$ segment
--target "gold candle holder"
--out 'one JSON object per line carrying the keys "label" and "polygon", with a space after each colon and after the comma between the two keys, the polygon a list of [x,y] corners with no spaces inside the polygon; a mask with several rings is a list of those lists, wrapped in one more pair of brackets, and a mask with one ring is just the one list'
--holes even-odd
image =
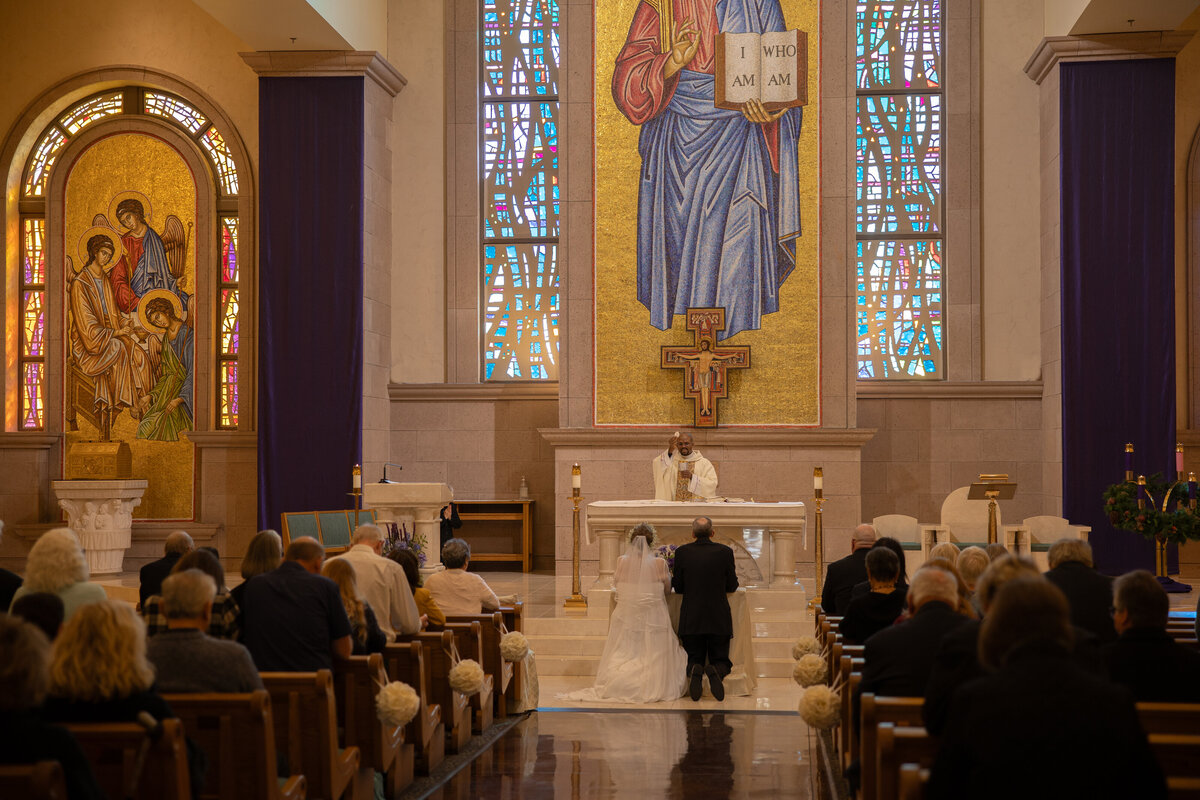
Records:
{"label": "gold candle holder", "polygon": [[822,508],[824,500],[823,495],[823,467],[815,467],[813,472],[815,517],[814,522],[814,548],[815,592],[808,604],[809,609],[814,609],[820,602],[823,586],[823,533]]}
{"label": "gold candle holder", "polygon": [[572,530],[572,594],[564,602],[564,609],[568,611],[587,611],[587,600],[581,592],[580,557],[580,504],[582,499],[581,492],[581,471],[579,463],[575,463],[572,468],[572,493],[571,498],[573,505]]}

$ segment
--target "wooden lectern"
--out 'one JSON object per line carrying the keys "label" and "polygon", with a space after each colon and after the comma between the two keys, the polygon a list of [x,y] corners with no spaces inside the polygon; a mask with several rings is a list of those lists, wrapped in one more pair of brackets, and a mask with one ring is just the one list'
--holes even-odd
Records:
{"label": "wooden lectern", "polygon": [[1006,500],[1012,499],[1015,494],[1017,484],[1009,482],[1009,476],[1005,474],[980,474],[979,482],[971,484],[967,497],[971,500],[980,500],[985,499],[989,500],[988,513],[988,544],[997,543],[998,537],[997,508],[997,500],[1002,499]]}

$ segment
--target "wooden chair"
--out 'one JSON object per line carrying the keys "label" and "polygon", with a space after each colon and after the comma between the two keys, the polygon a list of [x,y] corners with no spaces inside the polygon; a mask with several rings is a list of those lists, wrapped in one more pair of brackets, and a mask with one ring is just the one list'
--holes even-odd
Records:
{"label": "wooden chair", "polygon": [[391,678],[409,684],[417,693],[422,704],[416,716],[405,728],[405,741],[412,743],[415,749],[414,758],[414,770],[421,775],[428,775],[444,761],[445,735],[441,706],[432,700],[429,675],[422,644],[418,640],[387,645],[384,654],[387,671]]}
{"label": "wooden chair", "polygon": [[1159,703],[1139,702],[1136,707],[1143,729],[1149,734],[1175,734],[1190,735],[1200,731],[1200,704],[1168,703]]}
{"label": "wooden chair", "polygon": [[480,663],[493,680],[493,709],[495,718],[504,720],[507,716],[508,697],[515,693],[516,687],[513,682],[514,676],[514,664],[503,659],[500,650],[500,643],[504,633],[505,626],[502,612],[498,611],[489,614],[471,615],[453,615],[447,617],[447,623],[461,623],[480,622],[483,642],[483,657]]}
{"label": "wooden chair", "polygon": [[[483,684],[479,692],[469,696],[468,701],[471,709],[472,733],[479,734],[491,726],[493,719],[495,672],[488,670],[483,643],[482,624],[477,620],[466,623],[456,623],[448,620],[444,628],[454,634],[458,655],[463,659],[473,659],[479,663],[484,672]],[[497,638],[497,656],[499,643]]]}
{"label": "wooden chair", "polygon": [[441,706],[445,731],[447,752],[459,753],[471,736],[471,718],[469,697],[450,688],[448,675],[453,663],[454,633],[447,630],[437,633],[425,633],[399,637],[406,641],[410,640],[420,642],[428,669],[430,700]]}
{"label": "wooden chair", "polygon": [[303,775],[293,775],[287,778],[278,778],[274,725],[270,697],[264,689],[244,694],[195,693],[187,694],[168,694],[164,697],[182,722],[188,736],[209,756],[202,798],[245,798],[249,800],[304,800],[308,783]]}
{"label": "wooden chair", "polygon": [[327,669],[314,672],[260,672],[263,683],[271,698],[275,726],[276,748],[287,756],[289,769],[306,777],[309,797],[333,800],[346,796],[357,796],[357,775],[361,754],[357,747],[338,748],[337,717],[332,673]]}
{"label": "wooden chair", "polygon": [[879,746],[878,731],[881,723],[915,727],[923,725],[922,716],[923,698],[894,697],[876,696],[873,692],[862,693],[860,700],[860,728],[858,749],[861,771],[862,800],[884,800],[886,796],[878,794],[878,774],[877,770]]}
{"label": "wooden chair", "polygon": [[182,722],[178,718],[161,719],[161,734],[156,741],[152,741],[146,753],[140,777],[134,775],[138,754],[148,737],[147,730],[137,723],[69,723],[64,725],[74,736],[92,767],[98,783],[109,797],[127,798],[129,788],[136,778],[136,790],[132,796],[143,800],[186,800],[191,794],[186,747]]}
{"label": "wooden chair", "polygon": [[[382,655],[377,653],[366,656],[355,656],[335,662],[334,677],[336,704],[343,735],[342,744],[346,747],[357,747],[361,752],[360,771],[376,771],[385,775],[386,796],[393,797],[413,781],[414,747],[404,742],[404,728],[387,726],[378,717],[376,709],[376,696],[388,680]],[[365,780],[373,780],[373,775],[366,774],[359,777]]]}
{"label": "wooden chair", "polygon": [[0,797],[13,798],[22,798],[26,800],[67,800],[67,791],[64,773],[58,761],[42,761],[29,765],[18,765],[0,766]]}
{"label": "wooden chair", "polygon": [[878,750],[876,760],[876,797],[882,800],[889,800],[898,796],[899,790],[900,765],[910,763],[915,764],[922,768],[931,768],[937,752],[937,741],[929,736],[923,727],[900,727],[888,721],[877,726]]}

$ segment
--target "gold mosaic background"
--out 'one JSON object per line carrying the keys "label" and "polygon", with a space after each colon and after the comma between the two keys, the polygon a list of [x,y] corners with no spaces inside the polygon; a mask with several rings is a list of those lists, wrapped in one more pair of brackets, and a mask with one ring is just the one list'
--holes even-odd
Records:
{"label": "gold mosaic background", "polygon": [[[694,403],[683,397],[683,369],[660,370],[660,345],[691,345],[693,338],[678,314],[670,331],[660,331],[649,323],[649,311],[638,302],[636,290],[636,228],[639,157],[637,147],[639,130],[620,113],[610,96],[615,57],[623,45],[638,0],[597,0],[595,4],[595,291],[595,423],[602,425],[691,425]],[[753,366],[749,370],[729,370],[729,397],[719,403],[720,425],[819,425],[819,188],[820,54],[817,0],[780,0],[788,29],[796,28],[808,32],[809,94],[797,155],[800,165],[801,218],[803,234],[797,243],[797,265],[780,289],[780,312],[763,316],[761,330],[743,332],[723,342],[729,345],[751,345]]]}
{"label": "gold mosaic background", "polygon": [[[99,140],[76,161],[69,176],[65,194],[65,223],[64,250],[80,267],[77,244],[81,234],[91,226],[94,215],[103,213],[114,227],[121,228],[111,214],[112,198],[119,193],[132,190],[145,194],[152,203],[146,223],[161,235],[166,216],[174,213],[186,228],[192,223],[185,273],[187,292],[196,293],[196,191],[192,175],[179,153],[159,139],[139,134],[122,134]],[[112,439],[129,442],[132,453],[132,477],[148,479],[148,486],[141,505],[133,510],[135,519],[193,519],[194,444],[184,439],[173,443],[136,439],[137,422],[123,411],[113,425]],[[99,439],[99,431],[80,415],[77,432],[65,432],[67,449],[76,441]],[[194,384],[194,398],[202,389]],[[70,269],[64,261],[57,268]]]}

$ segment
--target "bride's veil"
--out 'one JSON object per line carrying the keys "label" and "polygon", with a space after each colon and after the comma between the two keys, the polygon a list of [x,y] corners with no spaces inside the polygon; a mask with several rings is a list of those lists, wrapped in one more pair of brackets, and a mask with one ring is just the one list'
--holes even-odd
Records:
{"label": "bride's veil", "polygon": [[618,568],[617,583],[625,590],[631,592],[662,592],[662,585],[659,575],[659,569],[655,563],[657,557],[644,536],[638,535],[633,537],[626,547],[625,558]]}

